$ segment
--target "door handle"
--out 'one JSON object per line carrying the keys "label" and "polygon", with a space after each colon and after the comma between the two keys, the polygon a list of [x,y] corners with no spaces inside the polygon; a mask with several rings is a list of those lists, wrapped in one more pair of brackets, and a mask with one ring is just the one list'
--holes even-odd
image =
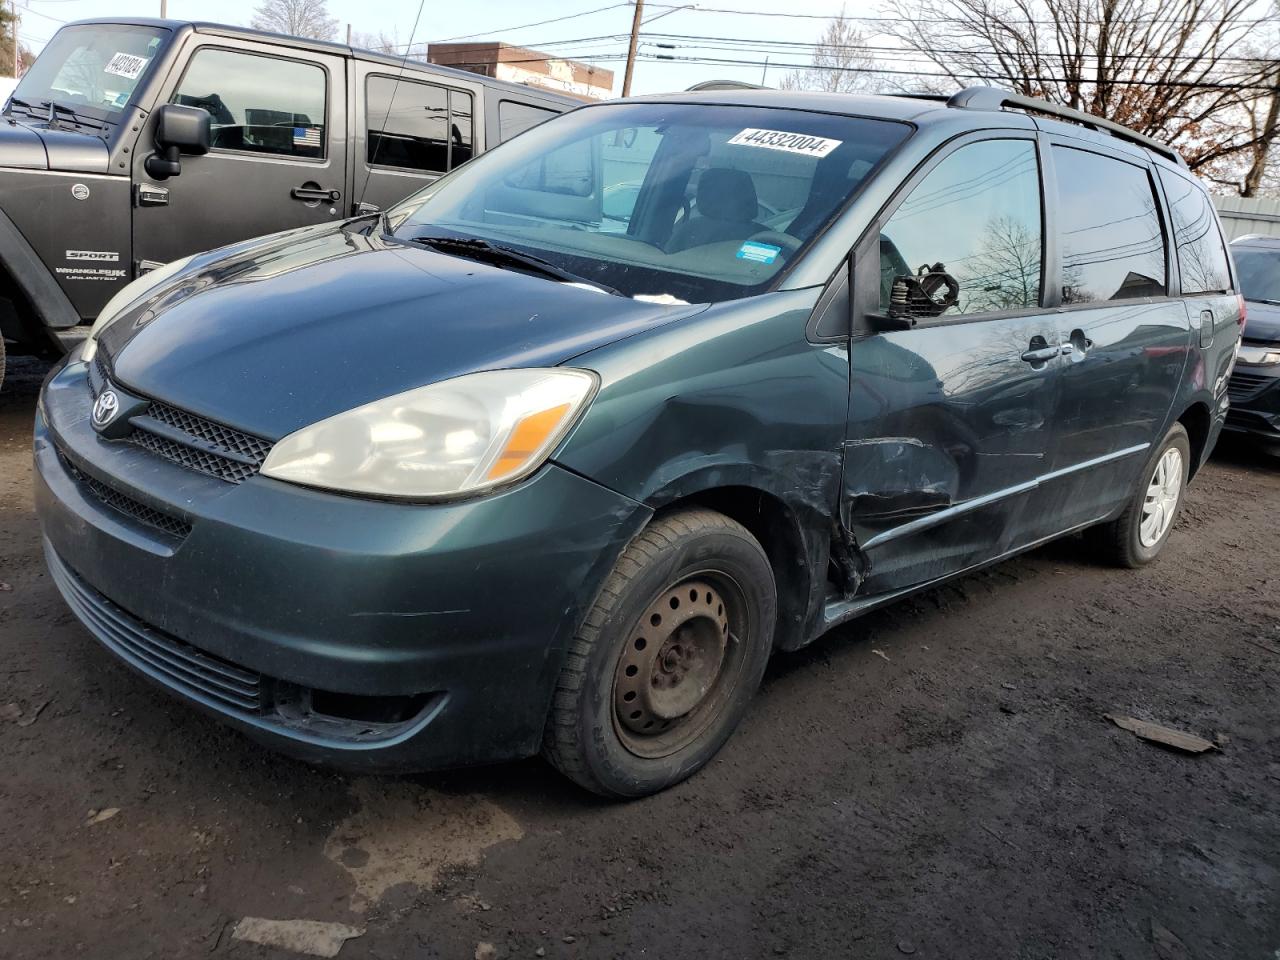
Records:
{"label": "door handle", "polygon": [[1215,332],[1215,318],[1212,310],[1205,309],[1200,312],[1200,329],[1199,333],[1200,341],[1200,346],[1203,348],[1212,346]]}
{"label": "door handle", "polygon": [[322,202],[337,203],[341,198],[341,192],[335,189],[328,189],[317,187],[304,186],[292,188],[291,196],[295,199],[311,202]]}
{"label": "door handle", "polygon": [[1046,363],[1051,360],[1062,352],[1062,348],[1056,344],[1052,346],[1034,347],[1021,354],[1021,359],[1026,362],[1034,364],[1039,363]]}

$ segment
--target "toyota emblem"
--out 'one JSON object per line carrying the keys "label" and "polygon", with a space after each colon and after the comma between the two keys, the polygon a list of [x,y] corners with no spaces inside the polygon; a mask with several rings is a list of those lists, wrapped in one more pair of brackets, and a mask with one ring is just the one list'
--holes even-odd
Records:
{"label": "toyota emblem", "polygon": [[92,415],[93,424],[99,428],[105,427],[112,421],[119,411],[119,397],[109,388],[99,395],[93,406]]}

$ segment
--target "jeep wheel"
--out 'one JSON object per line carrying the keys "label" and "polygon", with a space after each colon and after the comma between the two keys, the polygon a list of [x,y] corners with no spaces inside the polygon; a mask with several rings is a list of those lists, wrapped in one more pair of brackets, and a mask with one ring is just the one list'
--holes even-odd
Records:
{"label": "jeep wheel", "polygon": [[745,528],[717,512],[690,508],[654,520],[624,551],[575,637],[560,675],[544,739],[544,755],[562,772],[591,791],[617,799],[651,795],[688,777],[709,761],[733,732],[758,686],[770,653],[776,610],[775,578],[763,549]]}

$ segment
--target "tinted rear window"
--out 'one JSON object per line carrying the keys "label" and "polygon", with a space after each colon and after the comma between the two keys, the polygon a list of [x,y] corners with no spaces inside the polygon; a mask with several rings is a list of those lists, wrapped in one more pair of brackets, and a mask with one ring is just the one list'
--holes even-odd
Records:
{"label": "tinted rear window", "polygon": [[1183,294],[1230,291],[1231,285],[1228,258],[1210,199],[1201,186],[1180,175],[1162,170],[1160,175],[1171,210]]}
{"label": "tinted rear window", "polygon": [[1150,177],[1144,168],[1109,157],[1071,148],[1052,148],[1057,182],[1059,238],[1062,248],[1062,297],[1064,303],[1087,303],[1165,295],[1167,289],[1165,240]]}

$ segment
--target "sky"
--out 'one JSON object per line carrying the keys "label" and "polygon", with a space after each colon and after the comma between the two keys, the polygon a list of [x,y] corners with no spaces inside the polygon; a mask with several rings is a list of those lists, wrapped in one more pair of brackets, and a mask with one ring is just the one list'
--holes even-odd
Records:
{"label": "sky", "polygon": [[[534,2],[527,0],[475,0],[465,3],[425,0],[414,43],[458,38],[499,40],[536,47],[572,58],[587,59],[615,71],[614,93],[619,95],[633,7],[611,0],[566,0]],[[704,0],[697,4],[682,4],[680,0],[664,0],[645,4],[645,32],[813,43],[828,20],[844,10],[849,16],[876,13],[867,0],[789,0],[784,4],[762,0]],[[713,49],[690,40],[643,40],[640,53],[762,61],[768,55],[771,67],[640,60],[632,88],[633,95],[678,90],[707,79],[734,79],[777,84],[787,69],[772,64],[801,64],[808,58],[797,48],[770,51]],[[20,40],[37,52],[63,21],[104,16],[159,16],[160,0],[17,0]],[[330,13],[341,23],[340,36],[349,21],[356,32],[392,36],[398,43],[408,44],[418,7],[418,0],[329,0]],[[253,16],[256,0],[168,0],[169,17],[248,25]],[[785,12],[788,16],[754,16],[743,13],[717,13],[691,6],[771,13]],[[563,16],[570,18],[535,26],[520,26]],[[656,47],[659,42],[680,44],[675,50]]]}

